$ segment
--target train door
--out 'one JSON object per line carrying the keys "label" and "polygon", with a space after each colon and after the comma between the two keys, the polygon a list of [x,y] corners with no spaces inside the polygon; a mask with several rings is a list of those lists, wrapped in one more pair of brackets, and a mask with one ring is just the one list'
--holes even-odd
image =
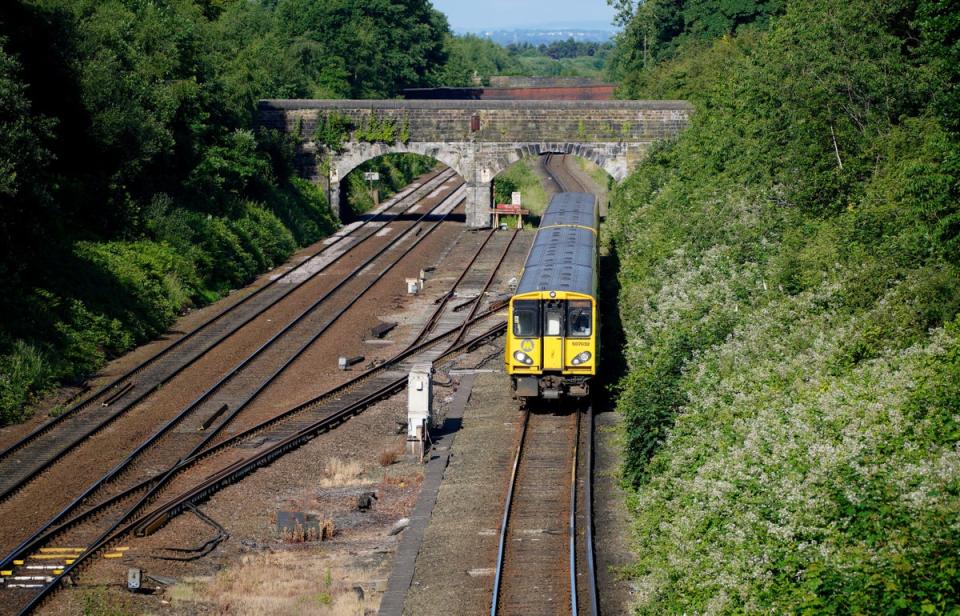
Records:
{"label": "train door", "polygon": [[545,302],[543,313],[544,322],[543,331],[543,371],[562,371],[564,366],[564,319],[565,313],[563,301],[554,300]]}

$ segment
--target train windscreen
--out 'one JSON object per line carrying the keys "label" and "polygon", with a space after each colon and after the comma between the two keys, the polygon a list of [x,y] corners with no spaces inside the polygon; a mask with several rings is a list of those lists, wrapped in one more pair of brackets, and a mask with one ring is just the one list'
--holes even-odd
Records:
{"label": "train windscreen", "polygon": [[590,337],[592,330],[592,317],[591,302],[588,300],[569,300],[567,303],[567,337]]}
{"label": "train windscreen", "polygon": [[517,300],[513,302],[513,334],[518,337],[523,337],[527,338],[540,336],[540,302],[536,300]]}

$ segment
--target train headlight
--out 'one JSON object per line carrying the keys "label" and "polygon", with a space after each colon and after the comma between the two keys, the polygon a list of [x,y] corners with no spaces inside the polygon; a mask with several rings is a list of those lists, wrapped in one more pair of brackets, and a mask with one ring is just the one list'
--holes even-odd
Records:
{"label": "train headlight", "polygon": [[513,352],[513,357],[518,361],[526,365],[530,365],[534,362],[531,357],[522,351],[517,351]]}
{"label": "train headlight", "polygon": [[588,361],[592,356],[589,351],[583,351],[574,357],[571,362],[573,366],[579,365]]}

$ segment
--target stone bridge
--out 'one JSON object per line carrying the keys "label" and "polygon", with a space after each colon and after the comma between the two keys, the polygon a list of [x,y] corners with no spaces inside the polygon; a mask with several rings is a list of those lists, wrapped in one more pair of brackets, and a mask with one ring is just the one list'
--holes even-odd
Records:
{"label": "stone bridge", "polygon": [[[693,108],[686,101],[514,101],[492,100],[264,100],[259,103],[259,125],[298,134],[301,140],[300,167],[302,175],[325,185],[333,211],[340,212],[340,181],[361,163],[387,153],[415,153],[430,156],[456,170],[467,182],[467,224],[476,227],[489,226],[492,201],[492,182],[495,176],[520,158],[548,153],[568,153],[591,160],[617,180],[623,179],[656,140],[670,139],[686,127]],[[391,143],[362,141],[364,129],[345,132],[340,153],[314,142],[317,126],[334,116],[334,122],[346,120],[352,128],[386,127],[395,139]]]}

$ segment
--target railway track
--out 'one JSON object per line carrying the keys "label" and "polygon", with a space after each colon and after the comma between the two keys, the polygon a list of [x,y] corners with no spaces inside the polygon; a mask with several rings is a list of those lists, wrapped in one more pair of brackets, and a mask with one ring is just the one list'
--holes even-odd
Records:
{"label": "railway track", "polygon": [[[565,414],[525,411],[512,473],[504,505],[491,605],[490,615],[525,615],[598,614],[593,557],[591,503],[592,441],[592,410],[583,413],[575,409]],[[581,460],[579,442],[585,440],[585,459]],[[581,435],[581,418],[588,420],[587,430]],[[585,471],[578,481],[578,470],[582,465]]]}
{"label": "railway track", "polygon": [[157,353],[9,446],[0,453],[0,501],[7,499],[74,448],[125,414],[254,320],[315,279],[355,247],[377,236],[379,229],[391,220],[397,219],[453,177],[453,171],[445,170],[428,177],[423,183],[400,193],[377,214],[362,221],[348,231],[336,234],[327,245],[279,277],[272,280],[224,311],[210,318]]}
{"label": "railway track", "polygon": [[553,179],[557,184],[562,192],[590,192],[587,186],[577,178],[575,174],[569,170],[568,165],[567,155],[561,154],[545,154],[544,164]]}
{"label": "railway track", "polygon": [[[481,300],[476,301],[470,312],[460,311],[459,321],[443,318],[447,312],[457,314],[456,306],[449,306],[458,288],[474,288],[482,299],[517,234],[495,236],[491,230],[482,241],[449,292],[444,295],[416,338],[408,347],[384,364],[364,372],[356,378],[317,397],[219,442],[209,438],[163,472],[150,477],[75,515],[39,532],[6,558],[0,568],[6,568],[54,543],[90,546],[48,584],[44,582],[22,610],[28,613],[66,578],[111,543],[132,532],[150,533],[186,507],[311,439],[319,432],[334,426],[378,400],[402,388],[411,363],[456,354],[503,331],[502,322],[472,337],[465,337],[468,330],[496,314],[496,307],[480,312]],[[479,270],[491,270],[479,289],[470,280]],[[150,505],[169,493],[175,495],[151,510]],[[442,351],[434,348],[443,341]],[[20,594],[30,594],[28,589],[22,589]],[[441,333],[430,336],[438,328]],[[485,261],[488,265],[475,267]]]}
{"label": "railway track", "polygon": [[586,422],[585,431],[581,425],[579,447],[585,452],[580,458],[578,466],[579,478],[578,484],[581,488],[582,497],[575,502],[573,508],[576,514],[577,531],[576,536],[580,549],[576,549],[574,564],[579,574],[576,579],[578,604],[578,612],[595,616],[600,615],[598,595],[593,536],[593,473],[594,455],[593,451],[594,441],[594,413],[592,403],[581,418],[581,422]]}
{"label": "railway track", "polygon": [[[512,473],[504,505],[491,605],[490,615],[527,615],[598,614],[593,547],[592,498],[592,456],[593,424],[592,407],[584,413],[575,408],[566,414],[525,411]],[[544,165],[562,192],[588,192],[588,188],[568,169],[566,155],[546,154]],[[581,433],[581,422],[587,420],[587,429]]]}
{"label": "railway track", "polygon": [[[110,490],[123,492],[122,487],[149,473],[149,469],[164,468],[200,450],[216,439],[227,426],[322,335],[337,320],[439,225],[462,199],[462,192],[459,187],[440,197],[439,201],[419,216],[416,221],[373,255],[354,267],[352,271],[330,290],[315,301],[288,325],[226,373],[200,396],[183,408],[105,475],[88,487],[65,508],[40,528],[41,532],[53,528],[84,507],[86,502],[107,497]],[[339,290],[346,293],[335,309],[319,314],[317,309]],[[360,276],[360,272],[369,269],[378,258],[392,251],[396,252],[379,271]],[[12,552],[18,553],[22,546],[36,537],[36,533]],[[13,561],[9,556],[3,560],[0,569]],[[221,389],[232,384],[230,391]]]}

